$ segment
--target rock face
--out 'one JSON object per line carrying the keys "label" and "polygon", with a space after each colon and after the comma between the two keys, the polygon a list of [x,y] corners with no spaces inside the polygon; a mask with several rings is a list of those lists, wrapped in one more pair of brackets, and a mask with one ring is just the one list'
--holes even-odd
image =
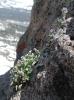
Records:
{"label": "rock face", "polygon": [[[74,10],[73,12],[74,6],[74,0],[70,1],[62,0],[37,0],[34,5],[32,10],[31,21],[31,22],[26,32],[20,39],[17,46],[17,54],[16,63],[21,56],[26,54],[30,49],[36,48],[40,50],[41,51],[41,55],[38,61],[33,67],[32,77],[31,80],[24,85],[21,90],[16,93],[11,94],[13,93],[11,91],[6,94],[2,95],[8,97],[7,99],[0,99],[3,100],[74,100],[74,41],[73,37],[74,35],[73,31],[74,21]],[[25,46],[21,47],[22,43],[27,46]],[[11,89],[10,85],[8,91]],[[67,10],[68,8],[68,12],[64,12]],[[7,81],[9,78],[10,77],[7,77]],[[6,91],[5,89],[4,91]],[[21,48],[23,49],[20,49]]]}
{"label": "rock face", "polygon": [[[19,50],[19,47],[20,49],[23,42],[24,42],[26,43],[23,43],[27,45],[27,49],[29,50],[35,48],[39,49],[42,48],[43,48],[47,41],[46,42],[47,38],[47,37],[50,31],[52,23],[56,20],[55,19],[61,15],[61,9],[64,4],[64,0],[58,0],[58,2],[54,0],[55,1],[49,0],[36,0],[32,10],[31,19],[30,25],[29,26],[26,32],[25,33],[20,39],[17,46],[17,50]],[[23,50],[17,52],[17,56],[19,55],[19,59],[20,57],[21,56],[23,52],[26,48],[21,49]],[[18,54],[20,53],[20,55]]]}

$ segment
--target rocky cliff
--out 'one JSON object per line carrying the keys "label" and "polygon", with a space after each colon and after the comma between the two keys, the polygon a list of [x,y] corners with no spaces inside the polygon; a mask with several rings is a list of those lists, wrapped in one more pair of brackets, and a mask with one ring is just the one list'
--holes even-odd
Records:
{"label": "rocky cliff", "polygon": [[[1,82],[0,86],[2,86],[4,83],[4,87],[0,90],[1,100],[74,100],[74,0],[37,0],[34,5],[32,10],[31,21],[29,26],[26,32],[20,39],[17,46],[17,51],[16,49],[17,55],[15,65],[16,65],[21,56],[26,54],[29,50],[33,50],[35,48],[39,50],[40,52],[40,56],[38,61],[33,66],[32,76],[30,80],[24,84],[21,90],[17,92],[11,91],[14,90],[10,87],[10,83],[9,72],[4,76],[1,76],[4,78],[0,78]],[[5,76],[7,76],[5,81],[4,82]],[[8,87],[8,91],[7,89]]]}

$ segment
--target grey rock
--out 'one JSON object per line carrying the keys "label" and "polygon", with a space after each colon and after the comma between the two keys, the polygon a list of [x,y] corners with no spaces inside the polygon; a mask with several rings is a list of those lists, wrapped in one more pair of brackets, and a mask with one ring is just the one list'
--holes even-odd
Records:
{"label": "grey rock", "polygon": [[[70,39],[70,34],[74,35],[73,34],[74,20],[70,22],[72,24],[68,25],[67,33],[63,33],[63,30],[60,34],[60,31],[59,31],[61,27],[58,28],[57,22],[57,18],[62,16],[60,12],[64,5],[65,1],[65,0],[40,0],[34,4],[32,12],[31,22],[26,32],[20,39],[18,43],[17,48],[18,48],[20,44],[24,41],[26,42],[28,46],[27,51],[25,49],[22,51],[24,56],[30,49],[36,48],[40,50],[42,52],[38,61],[33,67],[32,77],[30,81],[26,82],[26,84],[24,84],[21,90],[21,91],[16,92],[12,91],[12,89],[9,84],[11,83],[6,80],[10,80],[9,76],[11,76],[7,73],[6,75],[2,76],[3,77],[1,80],[1,87],[4,82],[3,88],[2,88],[5,94],[4,95],[1,91],[0,94],[2,96],[4,96],[0,99],[5,100],[5,99],[8,100],[74,100],[74,53],[73,40]],[[53,38],[49,39],[51,38],[47,35],[50,35],[50,30],[52,29],[55,34],[51,33],[54,35]],[[4,81],[2,80],[7,79]],[[8,91],[7,89],[8,87]],[[18,53],[17,54],[18,56]]]}

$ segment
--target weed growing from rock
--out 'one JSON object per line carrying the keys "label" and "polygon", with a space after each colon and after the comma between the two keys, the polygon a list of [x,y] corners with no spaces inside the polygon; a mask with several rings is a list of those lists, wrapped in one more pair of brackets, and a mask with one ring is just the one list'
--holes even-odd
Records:
{"label": "weed growing from rock", "polygon": [[39,57],[40,57],[40,52],[36,49],[34,49],[34,52],[30,51],[27,53],[29,54],[27,54],[20,59],[22,60],[19,60],[17,64],[16,63],[16,67],[15,65],[11,72],[11,84],[15,89],[16,90],[20,89],[22,86],[22,84],[28,82],[26,81],[30,81],[31,77],[31,74],[33,70],[33,68],[32,68],[36,62],[37,62]]}

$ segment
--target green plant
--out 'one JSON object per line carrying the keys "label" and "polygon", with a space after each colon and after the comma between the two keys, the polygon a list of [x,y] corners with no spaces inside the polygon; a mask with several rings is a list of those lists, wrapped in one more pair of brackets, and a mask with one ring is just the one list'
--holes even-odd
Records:
{"label": "green plant", "polygon": [[33,67],[36,62],[37,62],[40,55],[40,52],[36,49],[34,49],[34,52],[30,51],[27,53],[29,54],[27,54],[20,59],[22,60],[19,60],[16,66],[15,65],[11,72],[11,77],[12,81],[11,79],[11,85],[15,87],[15,90],[19,90],[17,89],[21,88],[22,84],[25,83],[25,82],[30,80],[31,78],[31,74],[33,70],[32,65]]}

